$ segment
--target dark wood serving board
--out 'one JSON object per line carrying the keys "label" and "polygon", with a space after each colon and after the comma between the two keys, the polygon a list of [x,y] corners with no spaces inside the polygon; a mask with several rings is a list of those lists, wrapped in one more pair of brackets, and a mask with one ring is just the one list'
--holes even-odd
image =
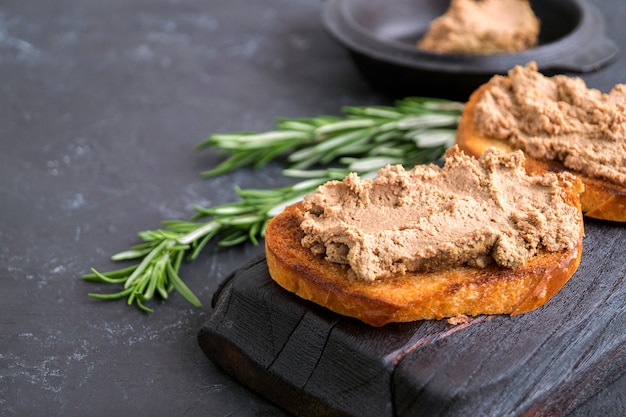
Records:
{"label": "dark wood serving board", "polygon": [[462,325],[451,325],[445,320],[395,324],[374,328],[353,319],[340,316],[285,291],[270,279],[264,257],[256,259],[230,276],[214,296],[214,312],[199,333],[199,343],[206,355],[233,377],[292,413],[303,416],[350,416],[369,417],[408,416],[448,417],[467,416],[563,416],[626,372],[626,225],[588,220],[580,268],[562,290],[541,309],[519,316],[479,316]]}

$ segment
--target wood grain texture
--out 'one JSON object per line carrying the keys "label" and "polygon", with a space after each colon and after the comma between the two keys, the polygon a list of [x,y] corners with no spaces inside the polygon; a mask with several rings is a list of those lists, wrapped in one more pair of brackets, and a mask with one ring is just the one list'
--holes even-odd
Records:
{"label": "wood grain texture", "polygon": [[199,334],[199,343],[206,355],[236,379],[292,413],[303,416],[335,415],[384,417],[389,416],[564,416],[626,372],[626,232],[624,225],[588,220],[581,266],[564,289],[540,309],[520,316],[479,316],[462,325],[452,326],[444,320],[394,324],[374,328],[353,319],[340,316],[297,297],[276,285],[268,275],[264,258],[259,258],[231,275],[214,297],[214,312]]}

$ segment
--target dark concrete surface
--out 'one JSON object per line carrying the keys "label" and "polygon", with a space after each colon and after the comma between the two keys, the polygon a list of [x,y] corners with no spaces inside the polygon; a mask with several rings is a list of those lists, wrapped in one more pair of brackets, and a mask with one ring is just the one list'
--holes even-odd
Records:
{"label": "dark concrete surface", "polygon": [[[209,246],[197,261],[183,266],[182,276],[205,305],[196,310],[176,295],[166,302],[153,304],[155,312],[149,316],[119,302],[103,302],[88,298],[87,292],[111,290],[105,286],[82,281],[79,277],[93,266],[105,271],[119,266],[109,261],[109,256],[138,242],[136,232],[157,228],[163,219],[189,219],[192,204],[210,206],[235,200],[234,187],[272,187],[283,183],[278,162],[257,173],[244,170],[209,180],[200,179],[199,172],[214,166],[221,158],[212,150],[197,152],[193,147],[213,132],[270,129],[275,117],[302,117],[337,113],[342,105],[388,104],[391,99],[369,87],[359,76],[344,50],[325,34],[318,18],[322,2],[310,0],[264,0],[253,2],[218,0],[9,0],[0,3],[0,296],[0,416],[112,416],[282,416],[286,414],[225,375],[204,356],[197,343],[197,332],[211,313],[210,299],[223,278],[263,248],[250,245],[227,250]],[[573,413],[572,417],[626,415],[626,376]],[[621,0],[599,0],[595,3],[605,12],[609,36],[626,52],[626,3]],[[590,86],[605,90],[626,79],[624,53],[610,67],[584,77]]]}

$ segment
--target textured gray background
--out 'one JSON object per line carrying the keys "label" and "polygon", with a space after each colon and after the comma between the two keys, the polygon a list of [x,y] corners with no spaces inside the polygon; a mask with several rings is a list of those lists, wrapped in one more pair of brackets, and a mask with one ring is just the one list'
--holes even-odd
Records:
{"label": "textured gray background", "polygon": [[[25,0],[0,1],[0,296],[0,416],[108,415],[280,416],[285,414],[223,374],[199,350],[196,333],[211,312],[210,299],[221,279],[263,248],[250,245],[232,251],[209,247],[196,262],[183,266],[182,276],[205,305],[196,311],[176,295],[148,316],[120,302],[107,303],[88,298],[87,292],[112,289],[79,280],[93,266],[105,270],[119,266],[108,261],[110,255],[137,243],[136,232],[157,227],[162,219],[188,219],[192,204],[210,206],[235,200],[234,187],[272,187],[283,183],[278,162],[255,174],[244,170],[211,180],[200,179],[199,172],[215,165],[221,158],[213,151],[196,152],[193,147],[213,132],[270,129],[275,117],[302,117],[337,113],[342,105],[387,104],[392,99],[372,90],[360,79],[346,53],[325,34],[319,20],[321,1],[269,0],[250,2],[231,0]],[[579,410],[573,417],[625,414],[626,377]],[[599,0],[594,2],[605,12],[609,35],[626,51],[626,3],[621,0]],[[585,77],[589,85],[605,90],[618,82],[626,82],[624,54],[610,67]]]}

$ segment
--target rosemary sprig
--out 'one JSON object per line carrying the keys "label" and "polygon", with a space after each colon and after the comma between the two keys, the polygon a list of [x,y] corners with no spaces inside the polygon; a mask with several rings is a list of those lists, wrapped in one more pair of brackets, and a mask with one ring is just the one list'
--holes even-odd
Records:
{"label": "rosemary sprig", "polygon": [[[104,273],[92,269],[91,273],[83,276],[84,280],[114,284],[122,287],[119,292],[104,294],[90,293],[92,297],[107,300],[126,298],[129,305],[134,304],[146,312],[153,312],[146,304],[157,295],[166,300],[173,289],[196,308],[202,304],[178,275],[183,259],[193,261],[209,242],[217,238],[217,245],[227,247],[249,242],[256,244],[264,235],[268,221],[290,203],[300,200],[303,196],[329,180],[340,180],[352,172],[368,177],[374,176],[377,170],[389,164],[402,164],[407,166],[436,161],[454,141],[455,129],[462,107],[459,103],[435,99],[409,98],[397,102],[395,107],[344,107],[345,118],[319,117],[308,119],[283,119],[278,121],[277,131],[262,133],[238,133],[213,135],[199,147],[213,146],[231,155],[216,168],[203,172],[204,176],[213,176],[246,166],[260,167],[276,157],[289,151],[289,167],[282,172],[285,176],[300,179],[296,184],[273,189],[237,189],[238,201],[208,208],[193,206],[195,213],[189,221],[173,220],[164,221],[161,229],[140,232],[138,236],[144,242],[113,256],[114,261],[137,260],[135,265]],[[334,167],[310,170],[311,165],[324,165],[335,162]]]}
{"label": "rosemary sprig", "polygon": [[198,145],[198,149],[213,147],[230,156],[213,169],[204,171],[201,175],[208,177],[219,175],[242,167],[249,166],[258,169],[277,157],[289,153],[287,161],[291,168],[303,169],[317,164],[326,165],[343,156],[362,157],[373,156],[386,152],[402,143],[409,142],[419,148],[430,148],[445,144],[450,145],[450,129],[455,129],[463,107],[461,103],[446,100],[418,97],[409,97],[396,102],[394,106],[345,106],[342,110],[344,117],[323,116],[303,119],[278,119],[275,124],[276,130],[264,133],[240,132],[213,135]]}
{"label": "rosemary sprig", "polygon": [[328,169],[315,172],[300,172],[292,171],[289,175],[307,178],[295,184],[270,190],[256,189],[236,189],[240,201],[208,208],[194,206],[195,214],[189,221],[169,220],[162,223],[163,229],[143,231],[138,234],[143,243],[134,246],[129,250],[117,254],[112,257],[113,261],[141,260],[135,265],[104,273],[92,268],[92,272],[82,276],[88,281],[122,285],[122,289],[118,292],[105,294],[89,293],[92,297],[105,300],[126,298],[129,305],[134,303],[141,309],[147,312],[153,312],[144,302],[151,300],[157,294],[163,299],[167,299],[172,290],[176,290],[185,299],[195,307],[201,307],[201,303],[179,276],[180,266],[184,256],[187,260],[194,260],[209,241],[219,236],[218,245],[228,247],[250,241],[258,245],[258,239],[263,236],[269,220],[291,202],[299,200],[304,195],[329,180],[343,178],[348,173],[343,169]]}

